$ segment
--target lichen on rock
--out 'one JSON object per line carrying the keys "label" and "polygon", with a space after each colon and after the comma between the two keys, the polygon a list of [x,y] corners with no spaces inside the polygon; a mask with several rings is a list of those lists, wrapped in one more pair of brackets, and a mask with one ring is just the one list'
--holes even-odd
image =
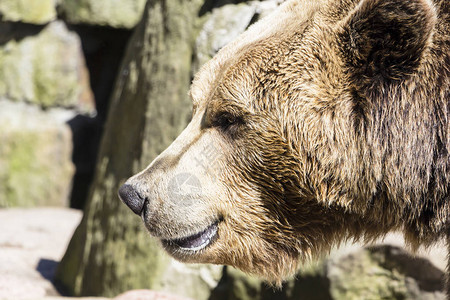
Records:
{"label": "lichen on rock", "polygon": [[89,0],[62,0],[61,4],[61,8],[65,15],[68,22],[75,24],[85,24],[107,26],[118,28],[132,28],[140,21],[145,5],[146,0],[121,0],[117,1]]}
{"label": "lichen on rock", "polygon": [[69,112],[57,111],[45,114],[37,108],[20,103],[15,104],[0,99],[0,134],[2,142],[0,146],[0,207],[9,207],[18,206],[22,207],[41,206],[66,206],[74,169],[71,159],[71,133],[69,128],[63,121],[73,115]]}
{"label": "lichen on rock", "polygon": [[2,0],[0,3],[0,20],[6,21],[21,22],[35,24],[44,24],[54,20],[57,16],[56,9],[56,0],[38,0],[40,1],[32,0]]}
{"label": "lichen on rock", "polygon": [[43,28],[37,36],[28,36],[20,40],[11,40],[4,45],[0,47],[0,95],[8,99],[36,104],[44,108],[57,107],[75,108],[81,112],[90,113],[95,112],[93,98],[89,85],[89,77],[86,69],[79,38],[77,35],[68,31],[63,22],[56,21]]}

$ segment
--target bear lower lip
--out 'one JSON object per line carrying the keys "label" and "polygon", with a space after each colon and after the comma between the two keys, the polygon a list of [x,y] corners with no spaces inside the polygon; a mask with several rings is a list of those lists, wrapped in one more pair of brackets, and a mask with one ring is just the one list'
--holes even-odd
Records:
{"label": "bear lower lip", "polygon": [[163,240],[163,242],[169,245],[178,247],[183,250],[196,251],[203,249],[211,243],[217,234],[218,228],[218,224],[214,223],[204,230],[200,232],[190,236],[178,239],[168,240]]}
{"label": "bear lower lip", "polygon": [[146,209],[148,201],[149,200],[145,199],[144,202],[143,206],[141,210],[140,215],[141,217],[145,224],[146,213],[147,209]]}

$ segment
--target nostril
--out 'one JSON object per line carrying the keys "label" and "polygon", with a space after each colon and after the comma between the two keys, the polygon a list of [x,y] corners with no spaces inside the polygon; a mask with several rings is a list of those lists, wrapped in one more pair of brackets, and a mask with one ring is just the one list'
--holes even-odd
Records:
{"label": "nostril", "polygon": [[143,208],[145,201],[145,197],[142,197],[142,196],[133,186],[128,184],[123,184],[119,189],[118,194],[120,199],[136,214],[140,215],[141,212]]}

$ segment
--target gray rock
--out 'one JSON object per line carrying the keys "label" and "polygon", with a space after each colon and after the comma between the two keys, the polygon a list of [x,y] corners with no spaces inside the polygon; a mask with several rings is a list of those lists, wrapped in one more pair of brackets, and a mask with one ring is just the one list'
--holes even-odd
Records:
{"label": "gray rock", "polygon": [[37,107],[21,103],[15,103],[0,99],[0,158],[0,207],[23,206],[66,206],[70,190],[72,177],[74,169],[71,159],[72,149],[72,140],[70,128],[64,123],[74,116],[73,112],[57,109],[44,112]]}
{"label": "gray rock", "polygon": [[445,300],[444,285],[444,273],[427,260],[419,257],[413,257],[403,249],[388,245],[380,245],[378,246],[365,248],[350,254],[342,257],[338,256],[332,258],[328,261],[327,268],[327,276],[330,282],[330,293],[333,299],[337,300],[368,299],[405,299],[430,300],[434,299]]}
{"label": "gray rock", "polygon": [[[47,208],[26,209],[20,208],[0,209],[0,259],[0,300],[19,300],[23,299],[42,300],[105,300],[111,298],[91,297],[76,298],[60,297],[51,282],[55,268],[66,248],[69,240],[75,228],[82,218],[82,211],[64,208]],[[144,290],[132,290],[117,296],[113,300],[190,300],[187,298],[174,296],[167,293]]]}
{"label": "gray rock", "polygon": [[247,28],[256,12],[256,6],[245,3],[234,5],[230,4],[217,8],[213,9],[212,13],[208,20],[205,23],[196,41],[196,53],[197,63],[200,67],[209,60],[224,46],[233,40]]}
{"label": "gray rock", "polygon": [[211,14],[205,23],[197,38],[195,46],[195,50],[194,73],[202,65],[212,58],[221,48],[235,39],[248,28],[251,24],[274,10],[282,1],[276,0],[267,0],[265,1],[252,1],[235,5],[231,4],[224,5],[213,9]]}
{"label": "gray rock", "polygon": [[0,46],[0,97],[4,97],[14,101],[22,101],[36,104],[45,108],[50,107],[70,107],[86,113],[94,113],[94,103],[92,93],[89,86],[89,78],[82,53],[80,39],[75,33],[68,31],[63,22],[58,21],[48,24],[39,34],[11,40]]}
{"label": "gray rock", "polygon": [[286,299],[283,296],[281,291],[268,288],[260,279],[247,275],[241,271],[228,266],[224,270],[223,277],[218,286],[212,291],[210,299],[219,300],[233,300],[237,299],[242,300],[265,299]]}
{"label": "gray rock", "polygon": [[222,275],[223,266],[218,265],[185,264],[171,259],[163,272],[159,281],[160,283],[154,287],[154,289],[163,290],[179,295],[187,295],[186,291],[189,291],[189,297],[196,299],[209,299],[210,291],[216,287]]}
{"label": "gray rock", "polygon": [[117,1],[101,0],[61,0],[61,9],[64,12],[68,22],[74,24],[84,24],[105,26],[109,26],[117,28],[133,28],[139,21],[141,19],[146,1],[144,0],[121,0]]}
{"label": "gray rock", "polygon": [[71,235],[81,218],[81,212],[64,208],[37,208],[33,209],[0,209],[0,254],[0,299],[16,300],[21,299],[39,299],[51,295],[58,295],[50,281],[57,263],[61,259]]}
{"label": "gray rock", "polygon": [[[33,298],[28,297],[25,299],[22,300],[111,300],[111,298],[97,297],[71,297],[53,296],[47,296],[43,297],[31,297]],[[16,299],[1,299],[4,300],[18,300]],[[146,299],[139,299],[142,300],[148,300]],[[134,300],[136,299],[132,299],[130,300]]]}
{"label": "gray rock", "polygon": [[0,3],[0,20],[17,22],[18,21],[26,23],[37,24],[44,24],[50,22],[56,18],[56,0],[41,0],[37,1],[33,0],[2,0]]}
{"label": "gray rock", "polygon": [[114,298],[114,300],[189,300],[191,299],[187,298],[166,293],[162,292],[158,292],[149,290],[133,290],[124,293]]}

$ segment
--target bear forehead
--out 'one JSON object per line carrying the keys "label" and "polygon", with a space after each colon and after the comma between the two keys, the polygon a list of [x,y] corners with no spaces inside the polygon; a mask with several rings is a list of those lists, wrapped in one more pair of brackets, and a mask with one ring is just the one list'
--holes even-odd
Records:
{"label": "bear forehead", "polygon": [[219,51],[214,58],[204,65],[196,75],[192,84],[190,93],[194,106],[201,105],[211,99],[216,98],[239,101],[249,101],[256,96],[255,92],[258,86],[264,86],[267,91],[275,76],[279,77],[285,67],[301,58],[301,53],[294,53],[293,49],[297,49],[301,43],[302,35],[307,25],[312,23],[316,14],[319,10],[322,1],[297,0],[284,3],[277,11],[253,25],[243,34],[234,41]]}

